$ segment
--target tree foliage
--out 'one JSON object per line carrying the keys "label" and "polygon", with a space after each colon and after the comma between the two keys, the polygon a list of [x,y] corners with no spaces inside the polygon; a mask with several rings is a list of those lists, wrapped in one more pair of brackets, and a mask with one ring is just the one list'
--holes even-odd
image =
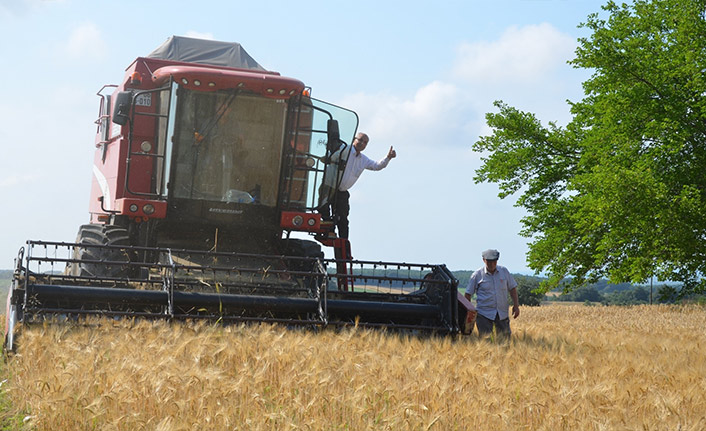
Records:
{"label": "tree foliage", "polygon": [[533,115],[497,101],[495,105],[500,112],[485,115],[493,133],[478,140],[473,149],[485,153],[482,166],[476,171],[475,182],[498,182],[501,198],[518,194],[517,204],[527,210],[521,234],[530,238],[528,264],[532,269],[550,274],[544,289],[556,288],[564,277],[571,277],[571,288],[606,278],[613,283],[624,282],[642,283],[651,276],[683,282],[688,290],[703,290],[706,269],[706,0],[636,0],[631,4],[619,5],[611,1],[604,6],[605,14],[591,14],[581,26],[591,30],[591,37],[579,39],[573,66],[592,70],[592,76],[583,84],[585,95],[582,101],[570,103],[573,119],[563,128],[551,122],[546,127]]}
{"label": "tree foliage", "polygon": [[540,291],[540,279],[534,277],[518,275],[515,275],[514,278],[518,284],[517,289],[519,303],[520,305],[535,306],[539,306],[546,295]]}
{"label": "tree foliage", "polygon": [[[639,286],[634,289],[615,292],[605,294],[602,303],[605,305],[624,305],[647,304],[650,302],[650,293],[648,289],[642,286]],[[657,298],[655,298],[655,302],[657,302]]]}
{"label": "tree foliage", "polygon": [[582,302],[588,301],[593,302],[601,302],[604,298],[603,294],[598,291],[594,285],[585,285],[577,288],[569,292],[563,294],[557,298],[559,301]]}

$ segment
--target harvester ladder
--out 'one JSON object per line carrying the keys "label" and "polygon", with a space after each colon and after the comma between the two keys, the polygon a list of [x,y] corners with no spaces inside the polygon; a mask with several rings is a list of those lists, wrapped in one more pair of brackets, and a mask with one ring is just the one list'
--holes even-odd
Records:
{"label": "harvester ladder", "polygon": [[[169,113],[158,113],[165,106],[167,110],[171,105],[172,91],[171,91],[172,82],[167,85],[159,88],[134,92],[130,119],[129,124],[129,149],[126,161],[125,190],[132,195],[147,197],[153,199],[165,199],[165,187],[164,172],[166,148],[168,138],[167,134],[169,129]],[[133,151],[133,129],[135,116],[141,116],[152,117],[165,120],[161,125],[158,120],[156,127],[160,127],[163,129],[155,134],[156,137],[164,142],[158,142],[155,140],[153,148],[151,152],[137,151]],[[153,188],[154,192],[139,192],[130,189],[131,163],[133,157],[143,157],[155,159],[155,164],[161,164],[160,168],[154,167],[155,176],[153,179]],[[135,110],[135,101],[141,94],[153,93],[157,94],[162,91],[167,91],[166,103],[161,103],[154,109],[158,112],[140,112]],[[161,100],[157,97],[153,97],[152,100]]]}

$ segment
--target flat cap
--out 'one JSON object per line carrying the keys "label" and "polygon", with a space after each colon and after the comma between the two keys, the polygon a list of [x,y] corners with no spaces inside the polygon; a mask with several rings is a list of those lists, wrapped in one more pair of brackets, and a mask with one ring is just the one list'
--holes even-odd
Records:
{"label": "flat cap", "polygon": [[488,260],[498,260],[500,254],[498,250],[494,249],[489,249],[482,252],[482,258]]}

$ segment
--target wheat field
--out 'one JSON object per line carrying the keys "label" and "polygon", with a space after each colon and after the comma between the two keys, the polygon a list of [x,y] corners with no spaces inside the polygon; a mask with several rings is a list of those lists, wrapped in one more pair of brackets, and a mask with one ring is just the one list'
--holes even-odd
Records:
{"label": "wheat field", "polygon": [[576,305],[523,308],[521,317],[513,322],[512,341],[403,336],[362,329],[311,331],[264,325],[222,327],[204,324],[103,320],[80,326],[38,325],[22,330],[18,352],[7,359],[3,388],[13,407],[5,415],[20,415],[25,430],[570,430],[706,430],[706,307],[690,306],[591,307]]}

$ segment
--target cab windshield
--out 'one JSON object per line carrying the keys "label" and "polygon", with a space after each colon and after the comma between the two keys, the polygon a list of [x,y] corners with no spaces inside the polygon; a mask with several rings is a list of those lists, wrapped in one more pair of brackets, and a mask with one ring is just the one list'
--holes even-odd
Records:
{"label": "cab windshield", "polygon": [[242,203],[257,203],[273,207],[277,204],[278,178],[281,167],[282,147],[287,106],[285,101],[261,97],[236,91],[199,92],[180,87],[177,92],[176,105],[176,118],[173,124],[170,193],[177,198]]}

